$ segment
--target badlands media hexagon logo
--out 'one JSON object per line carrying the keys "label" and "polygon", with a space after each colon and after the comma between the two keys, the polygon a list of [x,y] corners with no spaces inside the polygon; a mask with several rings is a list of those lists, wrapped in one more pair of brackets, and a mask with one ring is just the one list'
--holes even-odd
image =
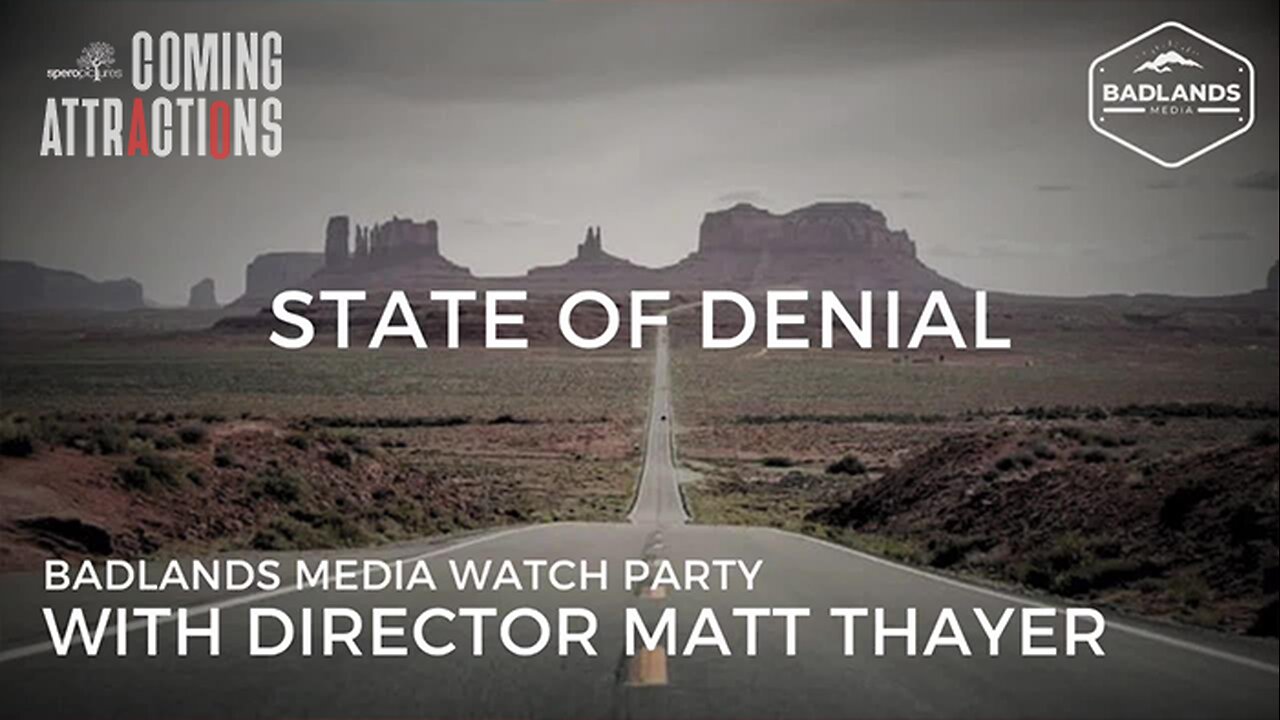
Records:
{"label": "badlands media hexagon logo", "polygon": [[1255,72],[1252,63],[1242,55],[1179,22],[1167,21],[1095,58],[1089,69],[1089,122],[1097,132],[1164,167],[1178,168],[1248,131],[1254,122]]}

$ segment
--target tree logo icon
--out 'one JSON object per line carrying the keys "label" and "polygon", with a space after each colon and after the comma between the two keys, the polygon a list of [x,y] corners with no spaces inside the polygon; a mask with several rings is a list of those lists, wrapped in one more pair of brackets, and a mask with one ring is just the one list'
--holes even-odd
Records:
{"label": "tree logo icon", "polygon": [[123,69],[113,67],[116,63],[116,52],[114,46],[109,43],[101,41],[93,41],[83,48],[74,68],[51,68],[46,71],[46,76],[52,80],[90,80],[100,82],[105,79],[119,79],[124,77]]}
{"label": "tree logo icon", "polygon": [[84,47],[81,55],[77,61],[77,66],[91,75],[94,82],[100,82],[103,77],[103,71],[108,69],[115,64],[115,50],[112,45],[101,41],[95,41]]}

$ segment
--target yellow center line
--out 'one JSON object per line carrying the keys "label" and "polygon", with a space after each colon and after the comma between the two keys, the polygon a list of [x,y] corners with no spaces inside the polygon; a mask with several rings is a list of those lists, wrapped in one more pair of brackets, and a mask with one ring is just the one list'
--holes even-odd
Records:
{"label": "yellow center line", "polygon": [[[667,656],[665,646],[660,646],[652,650],[640,648],[636,654],[626,659],[625,687],[659,687],[668,685],[669,679]],[[662,535],[656,532],[647,541],[642,557],[651,566],[650,578],[660,561],[660,555],[663,548]],[[666,586],[654,588],[650,582],[636,589],[637,596],[644,599],[660,601],[667,599]]]}
{"label": "yellow center line", "polygon": [[667,664],[667,656],[664,647],[660,646],[653,650],[641,648],[637,654],[629,658],[626,679],[626,686],[631,687],[650,687],[667,685],[669,680]]}

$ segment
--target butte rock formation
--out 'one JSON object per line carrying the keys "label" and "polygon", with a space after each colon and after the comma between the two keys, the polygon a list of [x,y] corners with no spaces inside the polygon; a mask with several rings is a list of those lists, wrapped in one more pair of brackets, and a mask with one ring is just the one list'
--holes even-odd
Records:
{"label": "butte rock formation", "polygon": [[348,216],[335,216],[330,218],[326,227],[324,265],[302,286],[310,288],[346,288],[371,290],[414,289],[468,285],[473,278],[469,270],[450,261],[441,254],[438,223],[434,220],[421,222],[399,217],[371,226],[355,226],[354,248],[352,248],[351,225]]}
{"label": "butte rock formation", "polygon": [[959,291],[963,286],[940,275],[917,259],[915,245],[903,230],[890,229],[884,215],[864,202],[818,203],[780,215],[745,203],[707,213],[701,225],[697,249],[677,264],[660,268],[647,268],[605,251],[599,226],[589,227],[573,258],[561,264],[537,267],[519,277],[479,277],[442,255],[438,222],[395,217],[369,226],[355,225],[344,215],[330,217],[324,230],[323,252],[266,254],[256,258],[247,271],[246,295],[260,309],[281,289],[362,289],[376,295],[394,289],[413,291],[444,288],[469,289],[508,287],[555,294],[583,290],[667,289],[676,292],[694,292],[706,289],[729,289],[748,293],[781,288],[831,289],[839,292],[897,289],[908,295],[934,290]]}
{"label": "butte rock formation", "polygon": [[213,279],[209,278],[204,278],[191,287],[187,307],[190,309],[205,310],[210,309],[216,309],[219,307],[216,297],[215,285]]}
{"label": "butte rock formation", "polygon": [[883,213],[862,202],[823,202],[778,215],[745,203],[707,214],[701,225],[697,250],[664,272],[675,286],[687,288],[721,287],[743,291],[790,287],[844,291],[897,289],[908,295],[935,290],[961,290],[961,285],[939,274],[917,259],[916,247],[905,231],[890,229]]}
{"label": "butte rock formation", "polygon": [[729,289],[747,292],[785,288],[828,289],[842,291],[897,289],[910,296],[933,290],[959,291],[962,286],[932,270],[918,259],[915,245],[904,230],[889,229],[885,215],[863,202],[831,202],[815,204],[780,215],[745,203],[704,215],[696,251],[674,265],[652,270],[603,251],[599,228],[590,228],[574,259],[559,265],[535,268],[528,273],[529,287],[568,290],[586,288],[617,289],[649,288],[694,291],[706,289]]}
{"label": "butte rock formation", "polygon": [[563,290],[584,289],[588,288],[609,290],[632,289],[650,286],[661,288],[659,271],[641,266],[605,251],[602,244],[602,233],[600,227],[588,227],[585,239],[578,245],[575,257],[560,265],[535,267],[527,273],[528,285],[533,288],[546,287]]}
{"label": "butte rock formation", "polygon": [[43,267],[30,262],[0,260],[0,306],[9,311],[44,310],[130,310],[144,307],[143,288],[136,280],[126,279],[98,282],[74,272]]}
{"label": "butte rock formation", "polygon": [[256,310],[269,304],[276,293],[282,290],[300,286],[324,266],[324,254],[320,252],[268,252],[257,256],[246,266],[244,295],[232,304],[236,307],[248,310]]}

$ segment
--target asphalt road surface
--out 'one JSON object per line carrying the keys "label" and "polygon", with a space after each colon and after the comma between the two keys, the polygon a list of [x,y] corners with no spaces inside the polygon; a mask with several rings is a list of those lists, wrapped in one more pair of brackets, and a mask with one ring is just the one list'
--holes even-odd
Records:
{"label": "asphalt road surface", "polygon": [[[643,473],[629,524],[552,524],[362,551],[360,557],[425,559],[442,579],[448,559],[607,559],[615,569],[629,560],[670,561],[732,559],[763,563],[750,593],[739,576],[729,589],[627,592],[611,576],[609,589],[461,592],[442,582],[437,591],[342,592],[310,589],[266,595],[92,594],[47,596],[34,575],[0,577],[0,716],[8,718],[364,718],[623,717],[684,718],[919,718],[932,717],[991,718],[1277,718],[1276,644],[1142,625],[1108,615],[1102,656],[1020,657],[1016,620],[993,658],[972,616],[975,607],[996,618],[1007,608],[1021,609],[1043,603],[907,568],[808,538],[768,529],[690,525],[679,491],[673,456],[666,331],[658,343]],[[302,608],[350,607],[368,618],[373,607],[406,607],[411,617],[428,607],[536,607],[553,618],[562,605],[589,608],[600,618],[592,658],[580,652],[517,657],[502,650],[494,622],[485,627],[486,653],[432,657],[411,648],[407,657],[388,658],[363,656],[304,657],[297,651],[270,658],[247,658],[248,606],[271,606],[299,618]],[[80,647],[59,658],[48,645],[39,608],[50,604],[62,612],[70,605],[219,607],[224,636],[220,657],[175,657],[174,623],[161,626],[157,656],[87,657]],[[906,655],[903,640],[890,640],[885,656],[873,656],[869,630],[862,625],[853,657],[842,653],[843,627],[826,612],[832,606],[881,608],[900,625],[908,607],[919,613],[921,646],[940,610],[953,607],[974,647],[971,658],[945,647],[930,657]],[[679,615],[677,653],[647,652],[625,657],[625,609],[637,607],[650,624],[669,607]],[[813,616],[797,624],[797,654],[788,657],[780,620],[761,621],[756,657],[746,657],[746,623],[731,616],[733,607],[810,608]],[[713,607],[733,654],[726,658],[714,646],[681,653],[697,611]],[[432,642],[471,647],[471,626],[458,622],[438,625]],[[136,650],[145,637],[137,627],[125,634]],[[532,636],[528,623],[514,637]]]}

